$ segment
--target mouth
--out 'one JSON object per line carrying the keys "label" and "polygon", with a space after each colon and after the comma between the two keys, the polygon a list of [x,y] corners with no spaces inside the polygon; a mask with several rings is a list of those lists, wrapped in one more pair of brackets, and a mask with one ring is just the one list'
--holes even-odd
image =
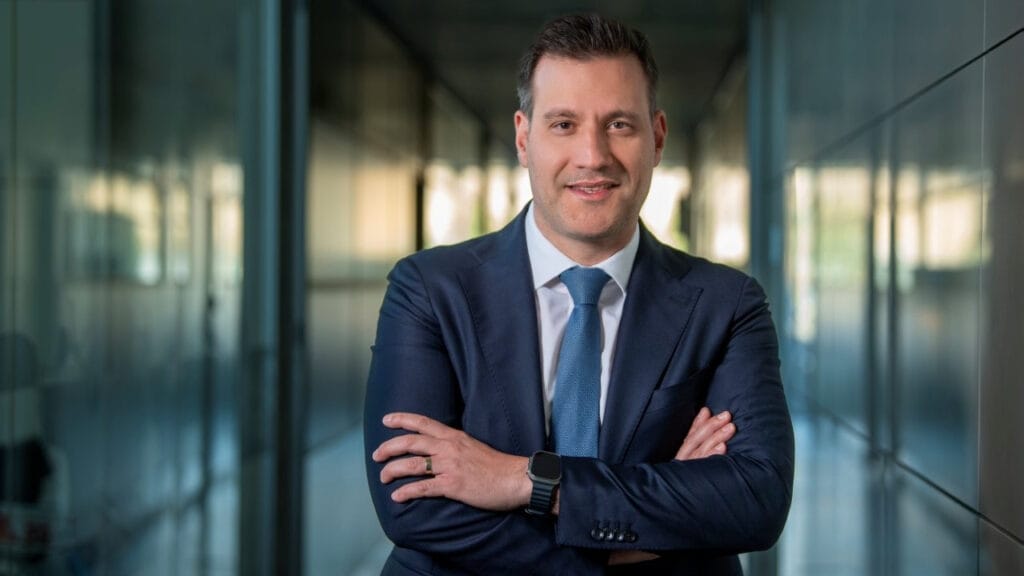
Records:
{"label": "mouth", "polygon": [[603,196],[609,193],[614,188],[620,184],[614,180],[602,179],[594,180],[582,180],[569,182],[566,186],[570,191],[590,197],[596,197]]}

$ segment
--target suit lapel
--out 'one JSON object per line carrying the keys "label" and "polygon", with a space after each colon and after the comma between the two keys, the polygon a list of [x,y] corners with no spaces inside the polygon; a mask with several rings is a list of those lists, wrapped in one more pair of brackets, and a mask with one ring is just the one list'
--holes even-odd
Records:
{"label": "suit lapel", "polygon": [[640,245],[628,287],[628,292],[616,341],[605,411],[599,444],[600,459],[610,463],[620,462],[623,458],[651,395],[661,379],[673,353],[685,332],[691,314],[701,293],[700,289],[685,285],[681,280],[690,267],[683,261],[676,261],[672,267],[663,253],[665,249],[642,227]]}
{"label": "suit lapel", "polygon": [[536,306],[523,223],[525,210],[495,237],[495,243],[476,256],[482,261],[479,267],[463,274],[460,278],[488,374],[495,389],[495,402],[499,402],[507,418],[511,444],[520,455],[543,449],[545,442],[545,430]]}

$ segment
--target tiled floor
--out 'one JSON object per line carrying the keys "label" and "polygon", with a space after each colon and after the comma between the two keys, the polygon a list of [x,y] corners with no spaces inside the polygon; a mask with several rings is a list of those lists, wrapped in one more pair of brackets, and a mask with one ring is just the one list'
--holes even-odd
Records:
{"label": "tiled floor", "polygon": [[312,453],[307,459],[305,501],[305,551],[304,564],[306,573],[311,575],[330,574],[348,574],[354,576],[378,575],[392,546],[381,530],[370,500],[366,481],[361,431],[357,430]]}
{"label": "tiled floor", "polygon": [[[779,561],[778,574],[790,576],[847,575],[916,575],[920,574],[979,575],[984,547],[979,544],[979,521],[975,511],[926,480],[909,465],[892,454],[874,455],[869,451],[866,439],[842,426],[829,417],[799,412],[794,415],[797,455],[793,503],[786,529],[778,545]],[[932,441],[941,446],[942,436],[937,434]]]}

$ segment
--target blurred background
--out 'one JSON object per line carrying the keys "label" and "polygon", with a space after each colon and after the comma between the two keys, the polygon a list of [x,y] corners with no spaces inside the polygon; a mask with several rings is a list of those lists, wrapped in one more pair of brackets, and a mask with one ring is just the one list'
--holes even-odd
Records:
{"label": "blurred background", "polygon": [[531,197],[512,147],[516,60],[543,22],[564,11],[597,10],[647,32],[664,75],[659,100],[669,116],[669,141],[642,218],[664,242],[752,272],[767,289],[782,343],[784,376],[798,434],[795,494],[787,529],[773,550],[744,557],[748,575],[1024,574],[1024,353],[1024,310],[1017,297],[1024,277],[1024,122],[1024,3],[1019,0],[752,0],[473,2],[466,0],[0,0],[0,574],[377,574],[389,550],[369,503],[362,464],[361,415],[369,353],[388,269],[404,254],[501,228]]}

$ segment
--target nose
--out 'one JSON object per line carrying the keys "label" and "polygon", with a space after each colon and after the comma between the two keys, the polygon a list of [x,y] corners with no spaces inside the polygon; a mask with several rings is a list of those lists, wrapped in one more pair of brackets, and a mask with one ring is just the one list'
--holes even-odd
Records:
{"label": "nose", "polygon": [[593,169],[601,169],[611,164],[611,151],[607,132],[599,125],[580,130],[574,156],[575,163],[578,168]]}

